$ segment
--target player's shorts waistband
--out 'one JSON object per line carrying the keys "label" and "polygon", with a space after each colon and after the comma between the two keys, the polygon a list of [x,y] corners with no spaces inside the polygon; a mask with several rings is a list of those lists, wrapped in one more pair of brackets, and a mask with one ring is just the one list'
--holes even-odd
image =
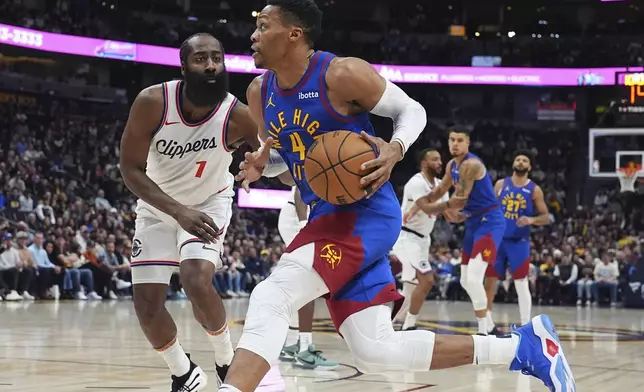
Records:
{"label": "player's shorts waistband", "polygon": [[529,238],[521,237],[505,237],[504,236],[503,241],[516,242],[529,242]]}
{"label": "player's shorts waistband", "polygon": [[402,225],[401,230],[412,234],[413,234],[418,237],[422,239],[425,239],[425,236],[420,233],[416,231],[403,226]]}
{"label": "player's shorts waistband", "polygon": [[477,211],[468,212],[469,216],[469,217],[473,217],[481,215],[493,210],[497,209],[500,206],[496,205],[494,205],[483,209],[475,210]]}

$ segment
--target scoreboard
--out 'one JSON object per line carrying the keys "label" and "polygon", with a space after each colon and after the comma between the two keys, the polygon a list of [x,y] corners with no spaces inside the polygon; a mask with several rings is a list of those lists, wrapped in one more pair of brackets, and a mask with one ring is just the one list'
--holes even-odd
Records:
{"label": "scoreboard", "polygon": [[633,115],[639,118],[644,118],[644,72],[617,72],[616,77],[618,86],[622,86],[623,95],[617,106],[618,112],[627,115]]}

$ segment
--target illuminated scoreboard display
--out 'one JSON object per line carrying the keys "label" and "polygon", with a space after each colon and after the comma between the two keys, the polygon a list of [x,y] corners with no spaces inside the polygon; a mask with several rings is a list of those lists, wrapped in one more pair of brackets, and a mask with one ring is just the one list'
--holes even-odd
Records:
{"label": "illuminated scoreboard display", "polygon": [[616,74],[618,85],[625,87],[624,92],[624,96],[619,105],[618,106],[618,112],[626,114],[644,114],[644,72],[620,72]]}

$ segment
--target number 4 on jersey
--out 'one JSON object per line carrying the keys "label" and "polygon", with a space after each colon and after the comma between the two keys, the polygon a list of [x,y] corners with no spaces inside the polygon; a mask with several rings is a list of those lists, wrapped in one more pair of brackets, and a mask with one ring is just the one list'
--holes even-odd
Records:
{"label": "number 4 on jersey", "polygon": [[201,178],[205,168],[207,161],[198,161],[196,162],[197,166],[197,170],[195,176],[195,177],[200,178]]}

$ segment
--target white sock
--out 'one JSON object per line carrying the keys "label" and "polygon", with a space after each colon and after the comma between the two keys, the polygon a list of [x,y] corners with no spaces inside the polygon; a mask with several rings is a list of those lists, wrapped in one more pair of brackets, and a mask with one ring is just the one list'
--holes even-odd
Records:
{"label": "white sock", "polygon": [[227,384],[223,384],[219,387],[218,391],[221,392],[241,392],[241,390],[231,385]]}
{"label": "white sock", "polygon": [[294,327],[290,326],[287,335],[286,343],[285,341],[285,346],[288,346],[295,345],[298,341],[299,332],[297,327]]}
{"label": "white sock", "polygon": [[299,335],[299,343],[300,345],[299,352],[303,352],[308,350],[309,346],[313,344],[312,332],[306,332],[304,333],[300,332]]}
{"label": "white sock", "polygon": [[489,331],[488,332],[487,324],[486,319],[487,321],[487,315],[486,317],[480,318],[477,317],[478,325],[478,333],[480,334],[487,335]]}
{"label": "white sock", "polygon": [[407,282],[403,282],[403,286],[402,295],[404,296],[404,300],[402,305],[394,319],[398,321],[403,321],[403,317],[407,314],[411,303],[411,299],[413,292],[417,285]]}
{"label": "white sock", "polygon": [[215,353],[215,363],[220,366],[230,365],[232,361],[234,353],[231,341],[229,329],[226,322],[223,327],[217,331],[206,331],[208,338],[213,346]]}
{"label": "white sock", "polygon": [[190,369],[190,361],[177,339],[176,336],[172,341],[160,349],[156,349],[157,353],[164,359],[173,375],[179,377],[187,374]]}
{"label": "white sock", "polygon": [[491,336],[472,336],[474,343],[474,359],[473,364],[477,365],[496,364],[510,364],[515,357],[517,347],[519,343],[519,337],[512,333],[510,336],[503,337]]}
{"label": "white sock", "polygon": [[404,324],[402,328],[404,330],[408,328],[413,327],[416,325],[417,317],[419,316],[408,313],[407,314]]}
{"label": "white sock", "polygon": [[521,325],[525,325],[531,321],[531,312],[532,300],[528,281],[525,277],[524,279],[515,280],[514,283],[517,294],[520,314]]}
{"label": "white sock", "polygon": [[492,317],[492,314],[490,310],[489,309],[486,316],[486,320],[487,332],[492,332],[492,331],[495,327],[495,323]]}

